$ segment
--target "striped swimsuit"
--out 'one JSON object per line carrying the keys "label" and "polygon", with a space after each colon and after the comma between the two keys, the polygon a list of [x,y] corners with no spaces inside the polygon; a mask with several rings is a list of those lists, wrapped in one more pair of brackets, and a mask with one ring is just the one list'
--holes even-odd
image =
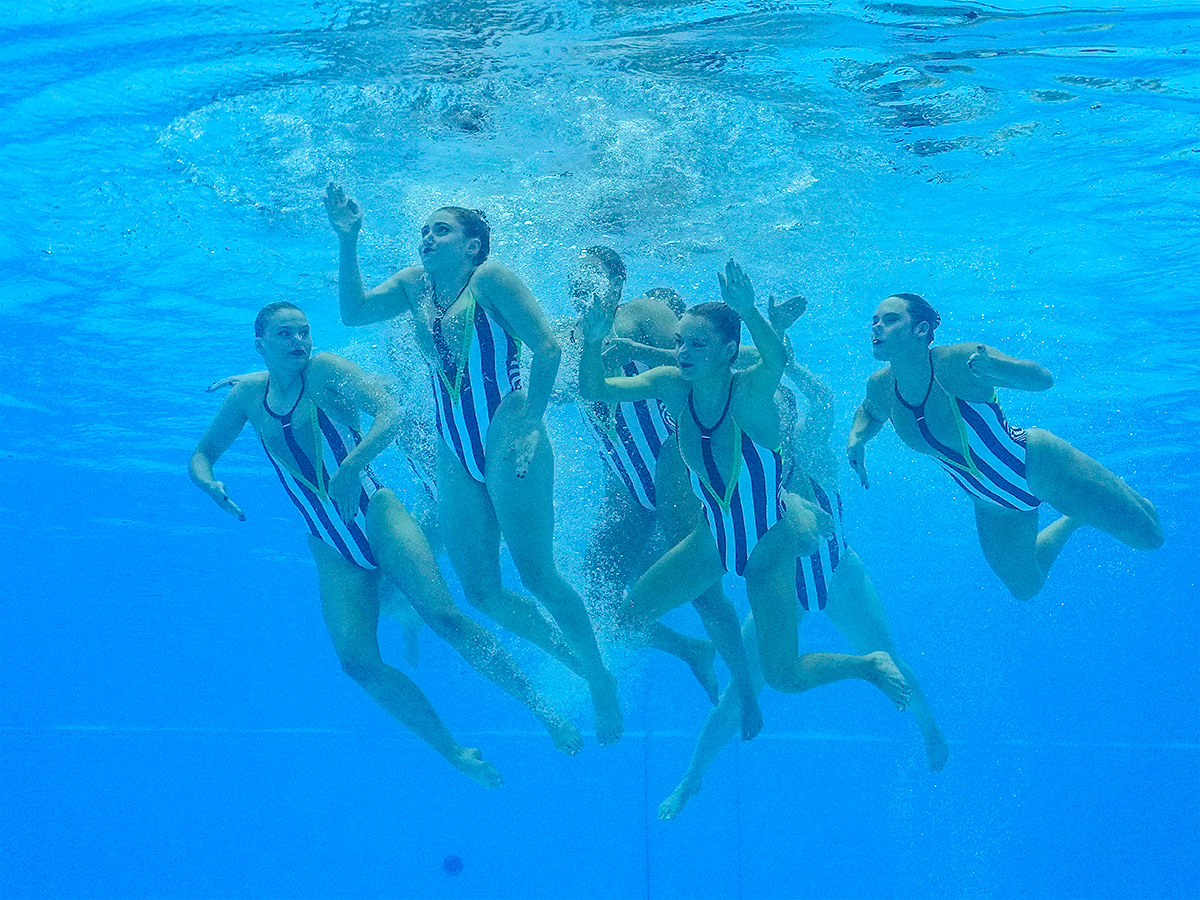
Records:
{"label": "striped swimsuit", "polygon": [[772,451],[758,445],[732,419],[734,458],[728,482],[717,465],[711,446],[712,437],[728,415],[734,389],[731,381],[729,398],[718,422],[708,429],[699,422],[690,394],[687,402],[693,421],[699,431],[704,472],[690,469],[693,488],[702,501],[705,517],[714,536],[725,569],[741,575],[758,540],[785,515],[782,485],[783,464],[779,450]]}
{"label": "striped swimsuit", "polygon": [[[521,343],[492,320],[471,293],[457,359],[462,363],[457,366],[443,331],[441,315],[435,320],[432,329],[438,360],[431,364],[438,434],[455,454],[472,478],[482,483],[485,479],[485,453],[488,428],[504,396],[521,388],[520,365]],[[463,291],[473,291],[470,281]]]}
{"label": "striped swimsuit", "polygon": [[[263,448],[274,467],[285,490],[307,523],[312,535],[333,548],[348,561],[363,568],[373,569],[378,566],[367,540],[365,514],[371,497],[384,486],[374,476],[368,465],[359,475],[362,487],[355,516],[349,523],[344,522],[326,492],[333,474],[361,439],[360,434],[348,426],[337,423],[314,403],[308,422],[295,423],[293,416],[304,394],[303,379],[301,393],[291,410],[281,416],[270,409],[264,392],[263,408],[280,423],[284,440],[294,458],[296,469],[290,461],[273,455],[266,442],[262,441]],[[293,431],[307,426],[315,452],[315,460],[300,444]]]}
{"label": "striped swimsuit", "polygon": [[[642,507],[649,510],[656,509],[655,474],[657,458],[662,445],[674,431],[674,424],[660,400],[641,400],[614,404],[580,402],[579,409],[600,443],[610,467]],[[632,377],[645,370],[638,363],[630,362],[623,367],[623,376]]]}
{"label": "striped swimsuit", "polygon": [[833,530],[823,541],[816,552],[809,556],[796,558],[796,587],[798,600],[805,610],[824,609],[827,602],[831,580],[844,552],[848,549],[845,539],[840,494],[834,494],[833,502],[816,480],[810,477],[810,482],[817,504],[833,519]]}
{"label": "striped swimsuit", "polygon": [[893,380],[894,392],[898,400],[915,415],[917,428],[926,442],[937,454],[938,462],[967,493],[978,499],[1009,509],[1027,511],[1037,509],[1041,502],[1031,491],[1025,477],[1026,435],[1024,430],[1009,425],[995,397],[985,403],[972,403],[949,394],[959,436],[959,448],[949,447],[935,438],[926,421],[925,408],[935,381],[931,357],[931,374],[925,397],[916,405],[909,404],[900,394],[898,386]]}

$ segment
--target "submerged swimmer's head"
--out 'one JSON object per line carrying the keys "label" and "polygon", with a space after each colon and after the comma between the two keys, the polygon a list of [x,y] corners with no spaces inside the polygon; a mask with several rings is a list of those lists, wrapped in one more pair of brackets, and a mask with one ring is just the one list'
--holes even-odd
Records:
{"label": "submerged swimmer's head", "polygon": [[256,338],[263,338],[271,319],[276,313],[282,310],[293,310],[303,316],[303,311],[293,303],[286,301],[277,301],[266,305],[257,313],[254,323],[254,333]]}
{"label": "submerged swimmer's head", "polygon": [[922,296],[912,293],[898,293],[891,296],[904,301],[914,328],[918,327],[923,323],[927,325],[928,329],[925,335],[927,343],[932,343],[936,329],[940,324],[940,315]]}
{"label": "submerged swimmer's head", "polygon": [[[468,245],[473,241],[478,241],[478,246],[472,253],[472,263],[477,266],[486,260],[490,252],[490,227],[485,214],[482,210],[465,208],[456,206],[444,206],[435,211],[435,215],[439,213],[445,213],[452,217],[462,230],[464,240]],[[428,224],[423,232],[428,231]]]}
{"label": "submerged swimmer's head", "polygon": [[687,310],[687,305],[678,292],[669,287],[659,286],[646,291],[645,296],[650,299],[663,303],[673,311],[677,317],[682,317]]}
{"label": "submerged swimmer's head", "polygon": [[903,293],[890,295],[881,302],[873,315],[871,330],[872,350],[875,358],[881,361],[896,359],[914,354],[925,355],[934,337],[934,332],[940,323],[940,316],[923,298],[916,294]]}
{"label": "submerged swimmer's head", "polygon": [[626,277],[626,268],[619,254],[610,248],[603,246],[591,246],[580,251],[578,259],[568,275],[568,284],[575,310],[582,314],[595,303],[608,298],[614,306],[619,299]]}
{"label": "submerged swimmer's head", "polygon": [[727,371],[738,357],[742,322],[737,313],[725,303],[713,301],[699,304],[688,309],[681,319],[676,340],[678,366],[686,378],[693,379],[712,372]]}
{"label": "submerged swimmer's head", "polygon": [[294,304],[286,301],[279,301],[266,305],[256,316],[254,325],[256,350],[263,356],[269,370],[303,368],[308,364],[312,354],[312,340],[309,322],[302,310]]}

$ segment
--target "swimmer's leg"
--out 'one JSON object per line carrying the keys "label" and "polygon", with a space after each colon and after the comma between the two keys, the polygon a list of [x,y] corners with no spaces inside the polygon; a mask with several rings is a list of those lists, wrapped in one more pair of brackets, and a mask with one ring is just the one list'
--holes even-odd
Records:
{"label": "swimmer's leg", "polygon": [[[783,692],[796,693],[844,679],[861,679],[875,685],[902,711],[907,706],[910,690],[902,674],[888,653],[879,651],[860,656],[830,653],[809,653],[799,656],[797,633],[798,616],[795,595],[795,556],[769,552],[759,557],[759,551],[772,535],[769,531],[754,550],[745,572],[747,591],[758,631],[759,649],[766,683]],[[791,538],[787,536],[790,549]]]}
{"label": "swimmer's leg", "polygon": [[462,586],[466,599],[472,606],[504,628],[534,644],[561,662],[574,673],[584,678],[585,668],[538,606],[528,598],[502,587],[499,552],[500,530],[487,488],[470,477],[443,441],[438,442],[439,519],[445,524],[442,534],[447,554]]}
{"label": "swimmer's leg", "polygon": [[523,477],[517,477],[515,463],[510,452],[517,430],[524,422],[523,395],[509,394],[489,428],[487,446],[486,486],[497,521],[525,587],[545,606],[580,663],[592,695],[598,740],[603,745],[615,743],[622,735],[623,725],[615,677],[609,672],[600,653],[584,601],[560,574],[554,558],[553,453],[544,424],[539,424],[539,441]]}
{"label": "swimmer's leg", "polygon": [[582,749],[582,740],[576,728],[556,713],[540,695],[514,660],[492,633],[462,613],[455,605],[438,567],[420,530],[401,502],[390,491],[382,490],[372,496],[367,513],[367,529],[371,547],[385,576],[399,585],[423,619],[474,668],[533,712],[546,728],[558,749],[572,755]]}
{"label": "swimmer's leg", "polygon": [[492,764],[483,761],[478,750],[458,745],[420,688],[406,676],[382,661],[377,642],[378,607],[376,575],[348,562],[326,545],[310,536],[310,546],[317,564],[324,619],[343,670],[361,686],[381,707],[411,730],[456,768],[486,787],[499,787],[502,777]]}
{"label": "swimmer's leg", "polygon": [[1074,529],[1073,522],[1065,517],[1047,528],[1048,537],[1043,541],[1038,534],[1038,510],[1018,511],[1003,508],[981,501],[975,501],[975,513],[979,542],[985,558],[991,568],[1015,597],[1021,600],[1031,599],[1043,587],[1049,567]]}
{"label": "swimmer's leg", "polygon": [[[590,533],[585,563],[593,611],[598,611],[597,631],[614,631],[619,625],[619,613],[624,591],[648,567],[652,550],[660,541],[654,540],[656,513],[642,507],[631,498],[627,488],[609,472],[606,478],[605,496]],[[660,622],[649,625],[648,644],[653,648],[677,657],[687,664],[714,704],[718,701],[719,688],[714,667],[714,649],[711,641],[686,636]]]}
{"label": "swimmer's leg", "polygon": [[845,550],[832,578],[825,612],[830,620],[847,638],[859,653],[887,651],[903,675],[911,691],[908,708],[912,713],[925,742],[929,765],[932,771],[940,771],[947,761],[949,748],[934,718],[915,674],[897,654],[887,623],[882,603],[858,555],[852,550]]}
{"label": "swimmer's leg", "polygon": [[1048,431],[1034,428],[1028,430],[1027,478],[1034,493],[1076,522],[1103,530],[1134,549],[1143,550],[1157,549],[1163,545],[1162,526],[1153,503],[1141,495],[1101,464]]}
{"label": "swimmer's leg", "polygon": [[[741,718],[738,692],[732,684],[723,691],[716,707],[710,711],[698,739],[686,772],[670,796],[659,806],[658,817],[663,820],[673,820],[692,796],[699,792],[703,776],[716,757],[737,732]],[[764,684],[757,648],[757,638],[752,615],[742,625],[741,636],[748,656],[748,669],[755,695],[761,693]]]}
{"label": "swimmer's leg", "polygon": [[[730,670],[732,682],[739,694],[743,739],[750,740],[762,729],[762,715],[747,667],[746,649],[743,643],[737,615],[730,600],[724,595],[719,574],[712,585],[697,595],[692,602],[716,648]],[[665,442],[659,453],[655,474],[659,524],[669,543],[675,546],[697,529],[708,535],[705,543],[716,553],[715,543],[702,517],[700,503],[693,491],[675,440]]]}

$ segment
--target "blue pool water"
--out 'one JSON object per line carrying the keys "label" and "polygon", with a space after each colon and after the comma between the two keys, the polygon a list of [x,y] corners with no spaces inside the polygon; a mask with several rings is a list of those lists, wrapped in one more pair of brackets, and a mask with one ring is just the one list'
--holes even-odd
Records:
{"label": "blue pool water", "polygon": [[[1197,687],[1196,437],[1200,416],[1200,10],[1178,3],[601,2],[153,2],[16,0],[0,23],[0,182],[6,219],[0,234],[0,474],[6,597],[0,643],[0,897],[42,897],[1194,897],[1200,895],[1200,691]],[[1101,460],[1158,504],[1168,543],[1141,555],[1094,531],[1075,536],[1037,599],[1019,605],[987,570],[974,541],[970,508],[937,470],[885,435],[872,444],[870,492],[841,475],[850,536],[880,589],[898,647],[918,673],[952,749],[945,771],[929,773],[914,725],[859,682],[794,696],[764,694],[765,733],[722,754],[677,822],[658,822],[655,811],[681,775],[708,703],[675,663],[606,647],[621,678],[628,733],[617,746],[557,755],[526,713],[426,633],[414,675],[462,741],[482,747],[507,783],[490,793],[463,778],[378,710],[339,669],[320,620],[313,565],[294,515],[247,435],[218,469],[249,518],[235,523],[188,483],[185,461],[216,406],[205,385],[256,365],[249,322],[264,302],[290,298],[308,310],[319,345],[391,374],[389,328],[349,331],[337,321],[335,244],[318,197],[328,179],[343,181],[367,209],[362,265],[372,283],[412,260],[422,214],[444,202],[488,209],[495,257],[519,272],[554,316],[567,314],[564,274],[575,248],[605,242],[625,255],[632,289],[669,283],[693,301],[715,298],[715,269],[736,255],[764,293],[805,292],[811,309],[791,333],[804,360],[835,388],[841,441],[872,365],[865,329],[877,300],[894,290],[920,291],[942,309],[944,340],[984,340],[1054,371],[1053,391],[1003,397],[1014,422],[1051,428]],[[602,472],[571,411],[553,410],[562,567],[575,580]],[[515,639],[517,657],[587,731],[592,719],[578,684]],[[847,649],[822,616],[806,618],[801,647]],[[400,659],[400,629],[384,623],[384,655]],[[424,380],[400,351],[399,391]],[[391,454],[379,463],[386,481],[403,470]]]}

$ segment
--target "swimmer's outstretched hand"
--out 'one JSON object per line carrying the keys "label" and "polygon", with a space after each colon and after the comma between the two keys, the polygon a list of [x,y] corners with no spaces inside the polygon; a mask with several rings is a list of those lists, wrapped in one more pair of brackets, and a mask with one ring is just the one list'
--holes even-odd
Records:
{"label": "swimmer's outstretched hand", "polygon": [[584,337],[585,342],[592,343],[602,341],[612,332],[616,308],[604,299],[598,299],[585,311],[583,319]]}
{"label": "swimmer's outstretched hand", "polygon": [[346,196],[342,188],[331,181],[327,186],[324,202],[329,219],[334,230],[340,235],[353,237],[357,235],[361,229],[363,217],[361,209],[353,199]]}
{"label": "swimmer's outstretched hand", "polygon": [[343,463],[330,479],[327,488],[328,494],[343,521],[348,524],[356,515],[362,486],[359,476],[359,471],[347,468]]}
{"label": "swimmer's outstretched hand", "polygon": [[204,488],[206,492],[222,509],[234,516],[240,521],[245,521],[246,517],[243,511],[230,499],[222,482],[218,481],[213,481]]}
{"label": "swimmer's outstretched hand", "polygon": [[848,461],[850,466],[859,477],[861,483],[864,488],[869,488],[869,479],[865,463],[865,445],[861,443],[848,445],[846,452]]}
{"label": "swimmer's outstretched hand", "polygon": [[807,299],[802,295],[796,295],[783,301],[777,301],[773,294],[768,299],[768,320],[777,333],[783,336],[798,319],[803,315],[807,308]]}
{"label": "swimmer's outstretched hand", "polygon": [[736,312],[743,316],[754,309],[755,299],[753,288],[748,277],[740,265],[731,259],[727,264],[723,274],[718,272],[718,278],[724,302]]}

